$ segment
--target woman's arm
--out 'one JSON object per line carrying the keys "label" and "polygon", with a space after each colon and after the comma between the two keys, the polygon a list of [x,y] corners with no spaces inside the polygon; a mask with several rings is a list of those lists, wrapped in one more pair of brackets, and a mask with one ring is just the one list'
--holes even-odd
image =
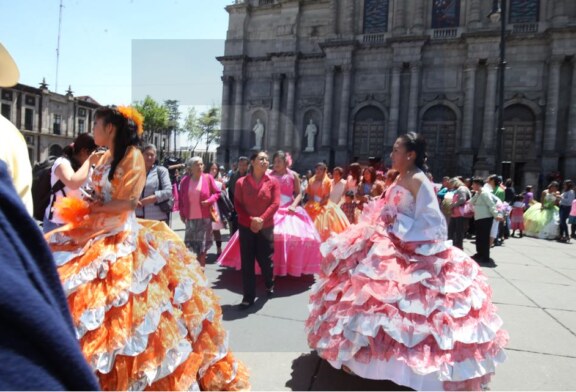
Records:
{"label": "woman's arm", "polygon": [[294,183],[294,194],[295,198],[289,209],[290,210],[294,211],[296,208],[300,203],[302,198],[302,194],[300,191],[300,181],[299,177],[297,173],[293,173]]}
{"label": "woman's arm", "polygon": [[88,177],[90,168],[92,164],[91,162],[96,159],[91,156],[97,156],[92,154],[89,159],[86,160],[78,171],[74,172],[71,165],[69,160],[65,159],[57,166],[54,172],[55,176],[64,183],[65,186],[73,190],[80,188],[86,181]]}

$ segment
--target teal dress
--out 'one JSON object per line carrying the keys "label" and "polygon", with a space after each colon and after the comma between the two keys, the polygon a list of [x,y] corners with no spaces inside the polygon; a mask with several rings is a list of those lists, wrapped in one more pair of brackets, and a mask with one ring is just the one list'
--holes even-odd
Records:
{"label": "teal dress", "polygon": [[555,204],[556,200],[556,196],[552,194],[547,194],[543,204],[539,203],[534,203],[524,214],[524,222],[525,228],[524,235],[537,238],[546,239],[554,239],[558,237],[559,229],[559,208]]}

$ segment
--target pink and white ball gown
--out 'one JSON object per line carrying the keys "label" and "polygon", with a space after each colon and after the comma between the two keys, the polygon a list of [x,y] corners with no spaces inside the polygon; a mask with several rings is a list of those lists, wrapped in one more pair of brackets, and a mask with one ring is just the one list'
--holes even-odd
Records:
{"label": "pink and white ball gown", "polygon": [[388,380],[418,390],[478,390],[488,383],[497,365],[505,360],[504,347],[508,340],[508,333],[501,329],[502,323],[491,300],[492,291],[478,264],[447,240],[446,223],[439,209],[432,183],[421,186],[416,198],[406,189],[396,183],[389,188],[384,198],[367,205],[359,223],[332,237],[320,247],[324,257],[321,274],[312,289],[310,304],[311,313],[306,323],[309,346],[336,368],[347,367],[358,376],[369,379]]}
{"label": "pink and white ball gown", "polygon": [[[294,174],[289,169],[286,174],[282,175],[271,173],[280,183],[281,195],[281,206],[274,216],[274,254],[273,259],[275,276],[281,276],[290,275],[298,277],[304,274],[315,274],[319,272],[322,258],[320,251],[321,240],[312,220],[302,207],[298,206],[293,214],[287,210],[294,201]],[[241,269],[240,245],[237,231],[231,238],[218,260],[220,265]],[[256,263],[256,273],[260,275],[260,268]]]}

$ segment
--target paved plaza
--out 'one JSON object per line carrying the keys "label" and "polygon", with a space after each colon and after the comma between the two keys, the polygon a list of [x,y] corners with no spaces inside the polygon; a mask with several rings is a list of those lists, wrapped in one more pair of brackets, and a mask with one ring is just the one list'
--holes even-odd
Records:
{"label": "paved plaza", "polygon": [[[493,298],[510,336],[507,362],[500,366],[490,386],[491,390],[576,390],[576,243],[566,244],[523,237],[507,239],[504,246],[493,248],[491,256],[498,266],[483,269],[493,289]],[[220,297],[223,310],[224,325],[230,334],[230,348],[251,369],[251,381],[254,390],[399,390],[396,384],[364,380],[335,370],[308,348],[304,328],[310,287],[314,282],[313,277],[280,277],[276,279],[277,294],[272,300],[258,299],[254,307],[245,312],[236,308],[242,297],[240,272],[215,265],[215,246],[209,252],[206,272],[216,293]],[[174,217],[172,227],[183,238],[184,228],[178,217]],[[474,244],[467,239],[464,246],[468,254],[474,254]],[[259,294],[264,295],[263,283],[259,280]]]}

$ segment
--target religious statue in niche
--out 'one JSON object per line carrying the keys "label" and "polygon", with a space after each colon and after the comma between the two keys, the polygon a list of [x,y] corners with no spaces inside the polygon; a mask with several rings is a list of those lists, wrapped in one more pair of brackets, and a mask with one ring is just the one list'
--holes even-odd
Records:
{"label": "religious statue in niche", "polygon": [[253,128],[252,131],[254,132],[255,136],[255,144],[252,149],[253,150],[261,150],[262,148],[262,140],[264,133],[264,126],[259,118],[257,118],[256,123]]}
{"label": "religious statue in niche", "polygon": [[304,151],[305,152],[313,152],[315,151],[314,146],[315,137],[318,132],[318,128],[317,127],[312,119],[310,119],[310,121],[306,128],[304,137],[305,136],[307,139],[307,145]]}

